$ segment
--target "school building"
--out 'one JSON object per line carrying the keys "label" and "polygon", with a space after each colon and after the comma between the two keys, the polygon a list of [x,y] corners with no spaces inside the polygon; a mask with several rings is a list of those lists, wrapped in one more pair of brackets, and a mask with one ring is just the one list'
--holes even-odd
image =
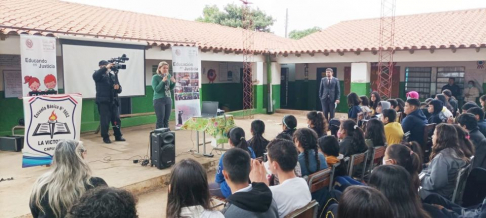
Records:
{"label": "school building", "polygon": [[[0,72],[13,69],[20,70],[20,34],[27,34],[57,37],[58,86],[62,94],[63,90],[62,53],[58,38],[69,37],[84,40],[123,42],[143,42],[147,44],[145,52],[145,70],[146,80],[146,96],[122,98],[122,113],[134,115],[122,119],[123,127],[155,123],[155,117],[153,113],[151,78],[161,60],[169,62],[172,58],[171,45],[198,46],[202,65],[200,97],[201,101],[218,101],[222,109],[237,114],[243,107],[242,60],[243,36],[242,29],[131,12],[52,0],[19,0],[0,2]],[[380,19],[376,18],[341,22],[323,30],[298,40],[283,38],[270,33],[255,32],[254,37],[253,56],[254,104],[256,114],[271,112],[281,108],[303,110],[320,110],[318,87],[326,68],[332,68],[341,82],[341,102],[337,111],[347,111],[346,95],[352,92],[369,96],[370,91],[377,88],[377,69]],[[404,98],[407,91],[418,91],[422,99],[437,93],[450,77],[456,78],[456,83],[463,87],[464,81],[475,80],[484,85],[486,50],[486,9],[467,10],[400,16],[396,16],[394,71],[392,96]],[[15,98],[5,98],[3,74],[0,78],[0,135],[8,135],[23,115],[22,101]],[[92,131],[98,127],[99,117],[94,99],[83,99],[81,131]],[[97,63],[78,63],[93,65],[93,70],[97,69]],[[210,76],[209,71],[215,72],[216,77]]]}

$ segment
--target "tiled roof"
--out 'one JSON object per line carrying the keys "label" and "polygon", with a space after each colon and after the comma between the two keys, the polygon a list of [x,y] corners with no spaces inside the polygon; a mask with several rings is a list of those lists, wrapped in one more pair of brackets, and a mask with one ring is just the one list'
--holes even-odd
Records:
{"label": "tiled roof", "polygon": [[[241,51],[243,46],[243,33],[241,28],[233,28],[214,24],[183,20],[112,9],[54,0],[0,0],[0,34],[20,34],[24,33],[40,35],[56,36],[69,34],[87,37],[92,37],[112,39],[114,38],[137,41],[145,41],[150,45],[159,45],[163,46],[174,45],[194,45],[194,43],[202,49],[209,49],[233,51]],[[283,43],[294,40],[279,37],[271,33],[258,32],[254,33],[254,50],[260,52],[277,48]]]}
{"label": "tiled roof", "polygon": [[[55,36],[62,35],[72,35],[120,40],[140,41],[155,46],[184,45],[196,45],[202,49],[209,50],[220,50],[241,52],[243,45],[243,38],[242,29],[206,23],[176,19],[158,16],[53,0],[0,0],[0,34],[29,34]],[[395,46],[397,50],[443,48],[486,47],[486,9],[474,9],[470,10],[443,12],[402,16],[396,16]],[[286,39],[270,33],[256,32],[254,36],[254,47],[255,52],[288,53],[299,53],[365,51],[377,50],[379,46],[378,42],[380,19],[366,19],[341,22],[323,30],[298,40]]]}
{"label": "tiled roof", "polygon": [[[453,11],[401,16],[396,16],[395,21],[395,38],[394,45],[397,50],[443,48],[486,47],[486,9],[474,9],[472,10]],[[371,19],[355,20],[341,22],[319,32],[312,34],[297,41],[291,45],[282,48],[278,51],[282,53],[323,52],[369,51],[372,50],[378,50],[379,44],[379,32],[380,18]]]}

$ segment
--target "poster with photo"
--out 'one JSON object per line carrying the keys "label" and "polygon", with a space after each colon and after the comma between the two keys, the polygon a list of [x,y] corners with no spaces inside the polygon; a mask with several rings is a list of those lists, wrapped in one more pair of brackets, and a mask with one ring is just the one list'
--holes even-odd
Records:
{"label": "poster with photo", "polygon": [[199,92],[200,86],[200,76],[201,63],[197,47],[188,47],[174,46],[172,48],[173,58],[172,62],[174,75],[176,80],[176,85],[174,89],[175,110],[176,122],[176,129],[179,129],[183,125],[185,121],[192,117],[201,115],[200,104],[200,96]]}

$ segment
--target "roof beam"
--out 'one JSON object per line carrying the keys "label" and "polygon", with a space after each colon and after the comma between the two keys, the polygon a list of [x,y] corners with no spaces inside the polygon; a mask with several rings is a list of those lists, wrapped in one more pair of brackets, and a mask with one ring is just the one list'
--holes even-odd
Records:
{"label": "roof beam", "polygon": [[476,52],[479,52],[480,51],[480,47],[477,47],[476,50]]}
{"label": "roof beam", "polygon": [[361,55],[359,54],[362,52],[358,51],[353,52],[357,55]]}
{"label": "roof beam", "polygon": [[415,49],[414,51],[414,49],[410,49],[409,52],[410,54],[414,54]]}
{"label": "roof beam", "polygon": [[171,47],[169,46],[171,45],[161,45],[161,50],[165,50]]}
{"label": "roof beam", "polygon": [[324,52],[325,57],[326,56],[329,56],[329,52]]}
{"label": "roof beam", "polygon": [[433,54],[435,52],[435,48],[431,47],[430,49],[430,53]]}
{"label": "roof beam", "polygon": [[224,50],[225,55],[226,54],[229,54],[233,52],[233,51],[226,49],[228,50]]}
{"label": "roof beam", "polygon": [[451,50],[454,54],[455,52],[456,54],[457,48],[453,46],[452,48],[451,46]]}
{"label": "roof beam", "polygon": [[222,48],[217,48],[219,49],[213,49],[214,54],[215,53],[218,53],[222,51]]}
{"label": "roof beam", "polygon": [[301,57],[301,54],[300,53],[296,53],[295,56],[300,57]]}
{"label": "roof beam", "polygon": [[374,55],[376,55],[378,51],[377,50],[373,50],[370,52]]}
{"label": "roof beam", "polygon": [[309,54],[312,58],[315,54],[313,53],[309,53]]}
{"label": "roof beam", "polygon": [[205,53],[211,50],[208,48],[204,48],[200,50],[204,53]]}

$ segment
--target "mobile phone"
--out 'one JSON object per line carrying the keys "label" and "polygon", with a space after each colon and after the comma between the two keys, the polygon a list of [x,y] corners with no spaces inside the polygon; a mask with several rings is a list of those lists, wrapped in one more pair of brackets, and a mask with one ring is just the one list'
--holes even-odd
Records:
{"label": "mobile phone", "polygon": [[267,162],[268,160],[267,153],[263,153],[263,162]]}

